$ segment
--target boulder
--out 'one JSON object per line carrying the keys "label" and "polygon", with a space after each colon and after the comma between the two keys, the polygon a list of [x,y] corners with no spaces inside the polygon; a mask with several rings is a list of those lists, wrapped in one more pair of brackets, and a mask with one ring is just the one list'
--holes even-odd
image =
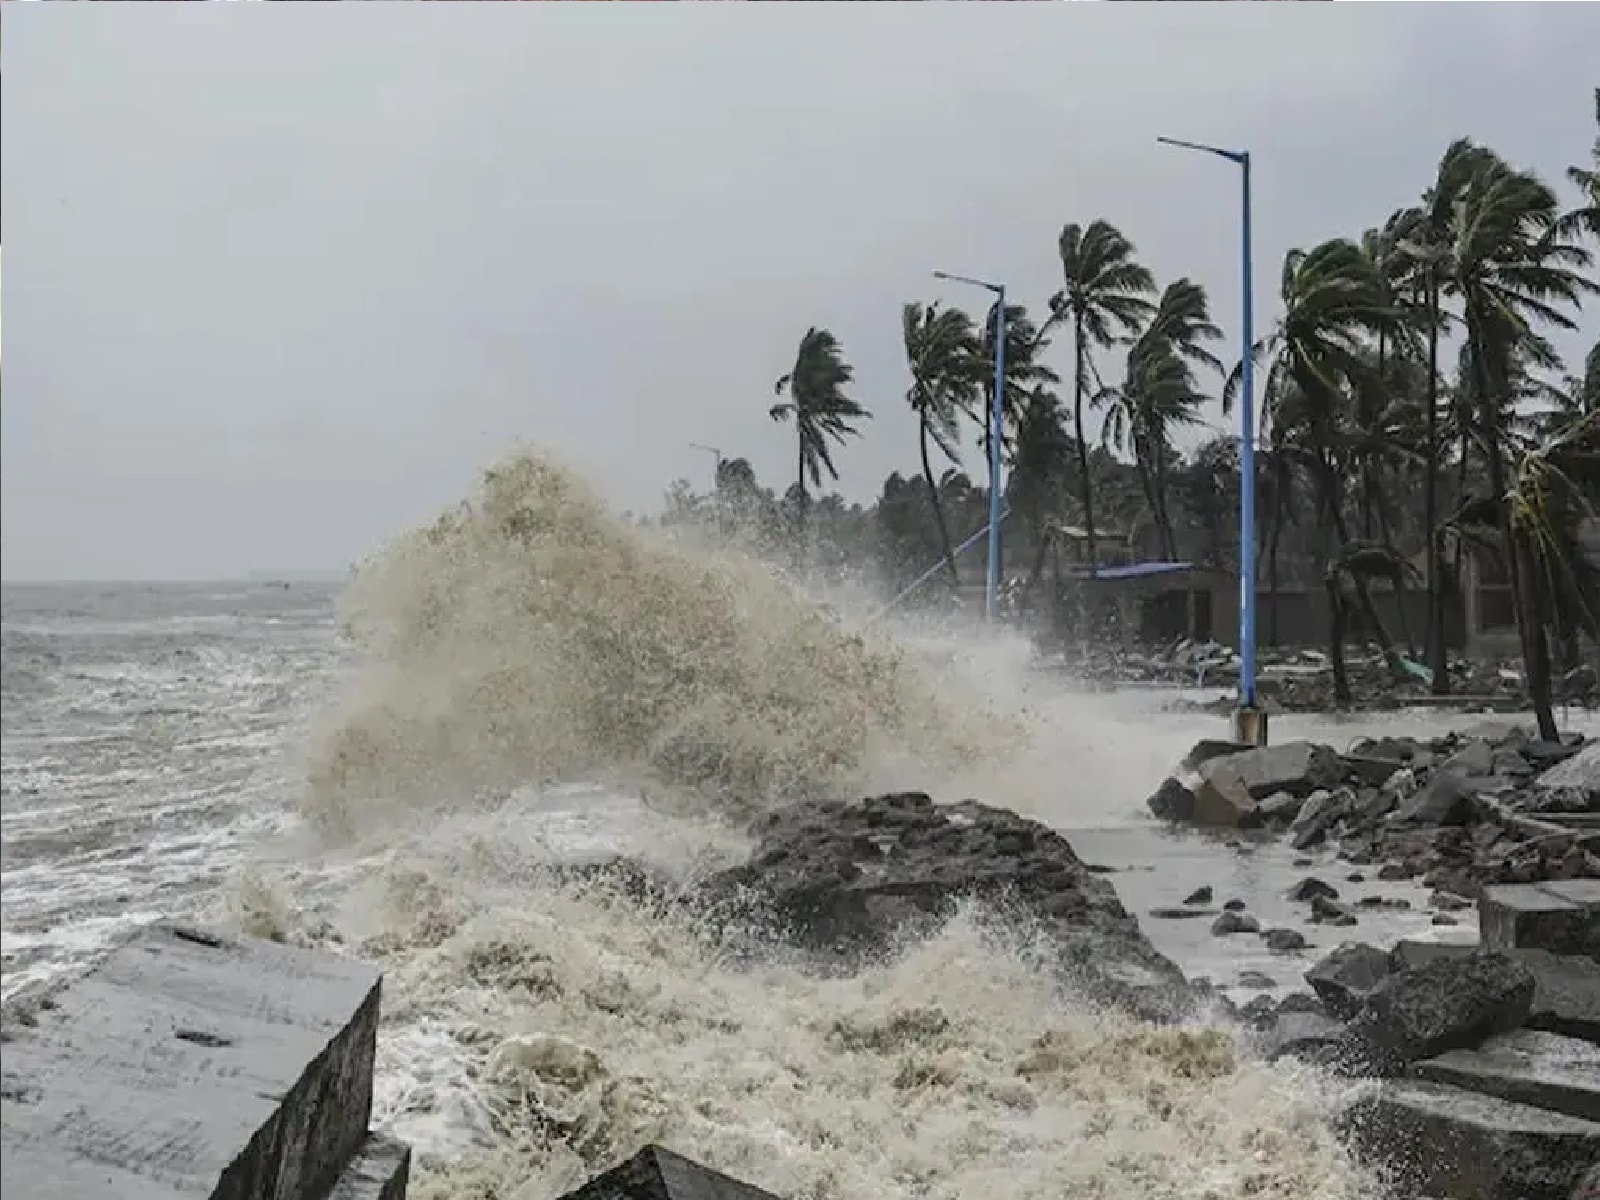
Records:
{"label": "boulder", "polygon": [[633,1157],[574,1190],[563,1194],[558,1200],[779,1200],[774,1194],[740,1181],[658,1146],[644,1147]]}
{"label": "boulder", "polygon": [[1437,825],[1463,825],[1470,821],[1474,812],[1473,799],[1476,790],[1468,785],[1459,774],[1442,770],[1434,773],[1427,785],[1400,806],[1396,814],[1399,820],[1418,824]]}
{"label": "boulder", "polygon": [[1319,897],[1337,899],[1339,893],[1333,886],[1314,876],[1308,876],[1295,884],[1288,893],[1288,899],[1298,902],[1309,902]]}
{"label": "boulder", "polygon": [[1559,954],[1582,955],[1600,960],[1600,879],[1575,879],[1531,884],[1506,884],[1486,888],[1479,904],[1480,931],[1485,946],[1497,949],[1543,949]]}
{"label": "boulder", "polygon": [[1347,814],[1354,797],[1348,789],[1342,788],[1332,792],[1320,790],[1311,794],[1290,825],[1289,836],[1292,847],[1297,850],[1305,850],[1323,840],[1329,830]]}
{"label": "boulder", "polygon": [[1530,1010],[1535,987],[1532,974],[1508,955],[1481,951],[1469,956],[1440,958],[1412,970],[1392,972],[1368,994],[1349,1029],[1352,1050],[1358,1052],[1372,1070],[1388,1072],[1417,1060],[1434,1057],[1455,1049],[1475,1047],[1490,1037],[1522,1026]]}
{"label": "boulder", "polygon": [[1283,1011],[1280,1007],[1259,1040],[1260,1054],[1268,1061],[1276,1061],[1284,1057],[1293,1057],[1315,1062],[1325,1060],[1336,1053],[1345,1029],[1341,1023],[1325,1015],[1309,1012]]}
{"label": "boulder", "polygon": [[1268,949],[1276,953],[1293,953],[1306,948],[1309,944],[1303,934],[1291,928],[1274,928],[1264,931],[1262,938]]}
{"label": "boulder", "polygon": [[[1531,973],[1536,985],[1525,1027],[1555,1033],[1600,1045],[1600,962],[1581,957],[1556,955],[1540,950],[1504,951]],[[1456,943],[1399,941],[1390,953],[1391,970],[1413,970],[1437,959],[1467,957],[1479,951],[1475,946]]]}
{"label": "boulder", "polygon": [[1410,1073],[1415,1077],[1452,1085],[1600,1123],[1600,1048],[1590,1043],[1545,1032],[1524,1029],[1492,1038],[1476,1050],[1457,1050],[1414,1064]]}
{"label": "boulder", "polygon": [[1228,756],[1224,761],[1240,776],[1253,799],[1263,799],[1279,791],[1307,797],[1316,791],[1338,787],[1344,775],[1344,768],[1338,755],[1328,747],[1304,741],[1298,741],[1257,748]]}
{"label": "boulder", "polygon": [[764,815],[751,830],[756,847],[746,864],[711,875],[698,886],[691,900],[737,929],[749,929],[754,939],[775,934],[816,957],[828,968],[852,964],[892,949],[947,919],[964,898],[1028,919],[1053,945],[1063,978],[1096,1000],[1118,1005],[1146,1019],[1171,1020],[1187,1016],[1199,998],[1176,966],[1153,948],[1108,882],[1084,865],[1065,838],[1045,825],[974,801],[938,806],[924,794],[885,795],[856,802],[812,801],[788,805]]}
{"label": "boulder", "polygon": [[1390,956],[1386,952],[1362,943],[1348,942],[1342,944],[1305,973],[1305,979],[1332,1015],[1346,1019],[1354,1017],[1376,988],[1391,973]]}
{"label": "boulder", "polygon": [[1168,777],[1147,801],[1147,806],[1155,817],[1161,820],[1186,823],[1194,818],[1195,806],[1195,793],[1177,778]]}
{"label": "boulder", "polygon": [[1255,747],[1248,743],[1216,739],[1200,739],[1191,749],[1180,764],[1180,770],[1197,771],[1206,763],[1214,760],[1252,751]]}
{"label": "boulder", "polygon": [[1363,1160],[1384,1164],[1394,1195],[1469,1198],[1473,1200],[1569,1200],[1581,1179],[1600,1154],[1600,1124],[1427,1080],[1405,1080],[1384,1085],[1358,1100],[1341,1114],[1340,1126],[1353,1151]]}
{"label": "boulder", "polygon": [[1258,919],[1248,913],[1232,910],[1225,910],[1216,918],[1211,927],[1212,935],[1223,936],[1241,933],[1259,933],[1261,928]]}

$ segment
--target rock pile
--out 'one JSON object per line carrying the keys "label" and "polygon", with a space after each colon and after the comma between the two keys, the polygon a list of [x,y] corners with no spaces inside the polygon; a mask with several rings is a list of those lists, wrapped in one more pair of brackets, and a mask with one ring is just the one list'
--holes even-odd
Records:
{"label": "rock pile", "polygon": [[1341,858],[1355,865],[1377,865],[1380,879],[1417,879],[1440,892],[1440,906],[1449,907],[1452,897],[1475,898],[1486,885],[1600,877],[1600,742],[1544,742],[1519,729],[1486,728],[1427,741],[1399,737],[1360,741],[1343,755],[1324,745],[1296,741],[1263,749],[1203,741],[1149,800],[1149,809],[1161,820],[1280,831],[1297,851],[1334,844]]}
{"label": "rock pile", "polygon": [[771,933],[836,968],[885,952],[949,918],[962,900],[974,901],[1025,921],[1051,949],[1063,979],[1088,997],[1154,1020],[1182,1019],[1201,998],[1176,965],[1155,950],[1104,878],[1081,860],[1063,837],[1044,825],[974,801],[939,806],[922,793],[884,795],[856,802],[808,802],[776,809],[754,826],[755,848],[747,863],[713,876],[698,886],[693,902]]}
{"label": "rock pile", "polygon": [[[1585,941],[1579,927],[1600,928],[1600,880],[1552,885],[1547,896],[1530,896],[1526,884],[1487,888],[1482,903],[1483,945],[1402,942],[1389,952],[1356,942],[1340,946],[1304,974],[1312,992],[1290,995],[1279,1005],[1255,1002],[1247,1014],[1258,1030],[1259,1048],[1267,1058],[1297,1057],[1342,1074],[1374,1077],[1386,1081],[1354,1104],[1341,1118],[1345,1134],[1359,1155],[1386,1163],[1401,1194],[1493,1200],[1588,1200],[1600,1161],[1600,954],[1563,952]],[[1566,909],[1564,922],[1544,918],[1556,909]]]}

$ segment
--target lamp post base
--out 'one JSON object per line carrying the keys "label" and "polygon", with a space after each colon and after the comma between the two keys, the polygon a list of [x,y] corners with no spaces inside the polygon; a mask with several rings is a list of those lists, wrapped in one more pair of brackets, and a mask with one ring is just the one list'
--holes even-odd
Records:
{"label": "lamp post base", "polygon": [[1264,709],[1241,705],[1235,709],[1232,715],[1233,740],[1238,743],[1258,747],[1268,745],[1268,714]]}

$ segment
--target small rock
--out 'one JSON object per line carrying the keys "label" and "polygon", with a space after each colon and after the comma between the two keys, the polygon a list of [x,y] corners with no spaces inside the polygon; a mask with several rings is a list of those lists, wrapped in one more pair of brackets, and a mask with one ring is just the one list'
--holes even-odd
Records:
{"label": "small rock", "polygon": [[1241,973],[1236,983],[1237,987],[1253,990],[1269,990],[1277,987],[1277,982],[1271,977],[1259,971],[1248,970]]}
{"label": "small rock", "polygon": [[1338,893],[1335,888],[1315,876],[1311,876],[1301,880],[1290,889],[1289,897],[1292,901],[1303,902],[1314,900],[1318,897],[1337,899]]}
{"label": "small rock", "polygon": [[1382,865],[1376,875],[1379,880],[1392,882],[1406,880],[1414,877],[1417,872],[1409,863],[1389,862]]}
{"label": "small rock", "polygon": [[1296,930],[1285,928],[1274,928],[1263,933],[1263,940],[1269,949],[1278,953],[1292,953],[1307,948],[1308,943],[1303,934]]}
{"label": "small rock", "polygon": [[1366,876],[1359,872],[1354,872],[1346,876],[1346,882],[1354,884],[1360,884],[1365,882]]}
{"label": "small rock", "polygon": [[1281,824],[1292,822],[1306,803],[1306,797],[1298,796],[1288,792],[1277,792],[1260,801],[1257,806],[1257,810],[1263,820],[1270,824]]}
{"label": "small rock", "polygon": [[1464,897],[1441,889],[1432,893],[1429,900],[1429,906],[1440,911],[1449,912],[1459,911],[1471,907],[1472,902]]}
{"label": "small rock", "polygon": [[1225,936],[1238,933],[1259,933],[1261,928],[1258,920],[1252,915],[1232,910],[1227,910],[1220,914],[1211,926],[1212,935]]}
{"label": "small rock", "polygon": [[1337,792],[1321,791],[1313,792],[1290,825],[1289,836],[1292,847],[1297,850],[1304,850],[1322,840],[1330,828],[1346,813],[1352,794],[1346,789],[1341,789]]}
{"label": "small rock", "polygon": [[1319,895],[1312,898],[1311,909],[1311,919],[1313,923],[1342,927],[1352,926],[1358,923],[1356,917],[1342,904],[1325,896]]}
{"label": "small rock", "polygon": [[1434,774],[1427,786],[1400,807],[1396,815],[1399,820],[1416,824],[1437,825],[1463,825],[1471,820],[1473,790],[1464,783],[1462,775],[1441,769]]}
{"label": "small rock", "polygon": [[1345,942],[1327,955],[1305,973],[1305,977],[1317,996],[1334,1016],[1346,1019],[1355,1016],[1372,992],[1391,973],[1390,956],[1384,951],[1363,943]]}
{"label": "small rock", "polygon": [[1214,896],[1213,888],[1208,885],[1196,889],[1183,900],[1184,905],[1193,906],[1208,905],[1212,903]]}
{"label": "small rock", "polygon": [[1241,1007],[1240,1016],[1247,1023],[1259,1029],[1269,1027],[1277,1015],[1277,1007],[1272,998],[1266,995],[1258,995]]}
{"label": "small rock", "polygon": [[1435,926],[1446,927],[1451,927],[1459,925],[1458,919],[1443,913],[1435,913],[1431,919],[1431,924]]}
{"label": "small rock", "polygon": [[1237,912],[1242,911],[1246,908],[1246,904],[1244,900],[1237,898],[1232,898],[1225,902],[1223,906],[1224,910],[1230,912]]}
{"label": "small rock", "polygon": [[1301,856],[1292,860],[1292,866],[1299,868],[1311,867],[1316,862],[1313,858]]}
{"label": "small rock", "polygon": [[1214,915],[1215,910],[1195,907],[1183,907],[1163,906],[1154,908],[1149,911],[1149,916],[1156,919],[1171,920],[1191,919],[1205,916]]}

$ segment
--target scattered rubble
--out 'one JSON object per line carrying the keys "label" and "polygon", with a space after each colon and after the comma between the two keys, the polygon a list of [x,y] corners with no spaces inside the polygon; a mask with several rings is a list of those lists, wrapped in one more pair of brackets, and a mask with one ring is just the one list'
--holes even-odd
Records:
{"label": "scattered rubble", "polygon": [[[1418,880],[1435,891],[1433,907],[1445,913],[1471,904],[1486,886],[1600,879],[1600,742],[1584,743],[1576,734],[1548,743],[1519,727],[1485,726],[1426,741],[1404,738],[1360,739],[1344,753],[1303,740],[1266,748],[1231,748],[1231,743],[1204,743],[1149,801],[1150,811],[1163,820],[1235,828],[1262,828],[1282,833],[1296,851],[1332,849],[1351,866],[1372,867],[1379,880]],[[1600,953],[1600,920],[1574,916],[1564,901],[1528,893],[1512,921],[1569,924],[1584,953]],[[1310,878],[1299,887],[1324,890],[1325,902],[1312,914],[1325,923],[1351,924],[1356,916],[1337,904],[1337,890]],[[1310,890],[1294,899],[1311,902]]]}

